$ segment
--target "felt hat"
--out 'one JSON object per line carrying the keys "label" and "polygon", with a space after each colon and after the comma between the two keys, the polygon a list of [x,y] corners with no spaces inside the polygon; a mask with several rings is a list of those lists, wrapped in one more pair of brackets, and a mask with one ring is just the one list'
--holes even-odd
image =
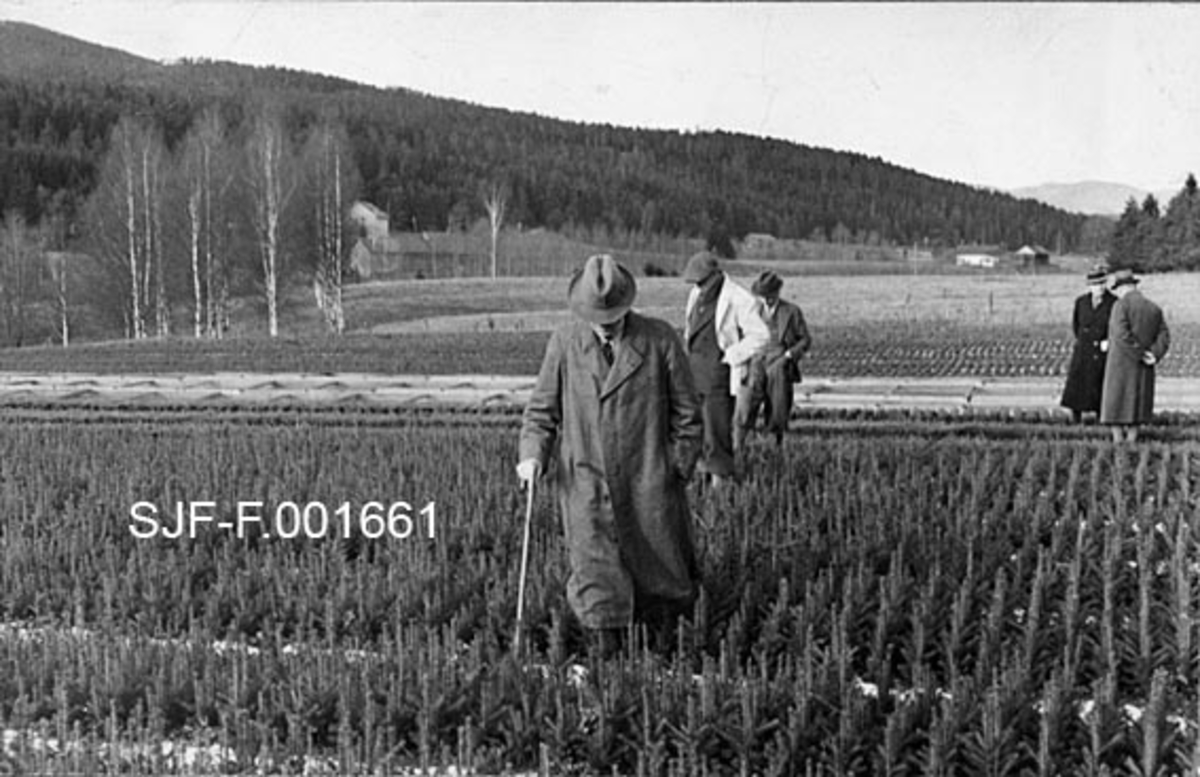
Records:
{"label": "felt hat", "polygon": [[783,284],[782,280],[774,271],[763,271],[753,283],[751,289],[752,293],[761,297],[770,296],[778,293]]}
{"label": "felt hat", "polygon": [[1115,271],[1112,275],[1111,287],[1114,289],[1125,285],[1138,284],[1140,279],[1133,274],[1132,270],[1124,268]]}
{"label": "felt hat", "polygon": [[591,255],[586,261],[584,267],[572,277],[568,291],[569,308],[580,318],[590,323],[605,324],[617,321],[629,311],[636,296],[636,283],[632,274],[607,254]]}
{"label": "felt hat", "polygon": [[716,256],[708,251],[701,251],[690,257],[683,274],[683,280],[689,283],[701,283],[712,275],[720,270],[719,262]]}
{"label": "felt hat", "polygon": [[1103,283],[1109,274],[1109,269],[1103,265],[1097,265],[1088,272],[1086,278],[1088,284]]}

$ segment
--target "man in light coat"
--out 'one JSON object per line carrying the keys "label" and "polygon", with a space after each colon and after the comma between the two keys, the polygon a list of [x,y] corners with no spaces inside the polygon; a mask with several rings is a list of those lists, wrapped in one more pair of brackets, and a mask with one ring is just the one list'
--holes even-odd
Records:
{"label": "man in light coat", "polygon": [[524,412],[519,442],[518,476],[527,488],[556,460],[552,473],[559,497],[571,572],[567,585],[567,600],[589,637],[592,649],[611,656],[629,624],[638,621],[659,629],[672,627],[679,616],[689,614],[697,592],[698,579],[686,487],[699,454],[702,429],[691,373],[680,337],[668,323],[630,311],[637,289],[632,275],[608,255],[592,256],[570,282],[568,300],[576,319],[552,335],[533,391]]}
{"label": "man in light coat", "polygon": [[1170,344],[1169,331],[1161,308],[1143,296],[1137,288],[1139,280],[1130,270],[1125,269],[1115,272],[1109,286],[1118,298],[1113,305],[1108,324],[1108,349],[1101,400],[1100,423],[1112,426],[1113,442],[1136,441],[1139,426],[1149,421],[1153,413],[1156,365],[1166,354]]}
{"label": "man in light coat", "polygon": [[746,407],[750,400],[749,369],[751,360],[768,346],[771,334],[759,313],[759,307],[752,294],[729,278],[721,269],[717,258],[707,250],[691,256],[684,272],[683,279],[693,285],[686,304],[685,341],[703,417],[704,427],[703,468],[712,477],[714,486],[720,487],[735,476],[735,441],[733,429],[736,406]]}

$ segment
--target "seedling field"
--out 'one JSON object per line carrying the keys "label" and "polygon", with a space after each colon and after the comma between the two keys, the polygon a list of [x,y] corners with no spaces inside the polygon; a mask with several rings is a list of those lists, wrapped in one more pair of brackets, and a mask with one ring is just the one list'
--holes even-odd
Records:
{"label": "seedling field", "polygon": [[76,424],[13,418],[0,435],[4,629],[0,629],[0,712],[6,728],[5,758],[32,773],[290,773],[389,774],[429,765],[475,773],[820,774],[1179,774],[1200,767],[1196,544],[1200,449],[1194,437],[1125,447],[1039,423],[961,428],[936,415],[886,425],[845,415],[789,436],[782,451],[755,441],[744,486],[723,497],[692,492],[706,593],[673,649],[598,664],[581,656],[579,635],[564,607],[565,558],[550,495],[538,498],[528,601],[529,655],[511,656],[523,506],[513,477],[515,416],[410,413],[381,426],[352,418],[322,424],[221,422]]}

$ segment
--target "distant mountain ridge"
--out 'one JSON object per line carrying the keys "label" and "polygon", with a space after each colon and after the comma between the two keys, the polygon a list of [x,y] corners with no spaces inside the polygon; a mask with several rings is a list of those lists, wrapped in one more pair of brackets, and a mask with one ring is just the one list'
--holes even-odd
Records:
{"label": "distant mountain ridge", "polygon": [[[1084,181],[1073,183],[1049,183],[1009,190],[1014,197],[1032,199],[1069,212],[1091,215],[1119,216],[1131,198],[1140,204],[1151,191],[1120,183],[1096,181]],[[1163,207],[1177,190],[1160,190],[1153,193]]]}

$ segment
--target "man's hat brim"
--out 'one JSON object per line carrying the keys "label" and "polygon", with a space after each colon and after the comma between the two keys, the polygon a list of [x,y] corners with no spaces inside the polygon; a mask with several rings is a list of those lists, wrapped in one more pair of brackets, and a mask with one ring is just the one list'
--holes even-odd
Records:
{"label": "man's hat brim", "polygon": [[1115,271],[1111,284],[1112,289],[1127,285],[1133,285],[1139,283],[1139,279],[1130,269],[1125,268]]}
{"label": "man's hat brim", "polygon": [[607,324],[615,322],[629,312],[636,297],[636,283],[632,274],[618,263],[612,261],[612,274],[610,287],[602,292],[598,289],[595,276],[599,269],[593,266],[593,259],[588,259],[588,264],[574,275],[568,288],[568,305],[572,312],[582,320],[596,324]]}
{"label": "man's hat brim", "polygon": [[759,296],[769,296],[778,293],[782,287],[783,283],[782,279],[775,273],[771,271],[766,271],[753,282],[751,289],[752,293]]}
{"label": "man's hat brim", "polygon": [[721,269],[718,259],[711,252],[703,251],[692,256],[687,263],[682,277],[685,282],[692,283],[700,283]]}

